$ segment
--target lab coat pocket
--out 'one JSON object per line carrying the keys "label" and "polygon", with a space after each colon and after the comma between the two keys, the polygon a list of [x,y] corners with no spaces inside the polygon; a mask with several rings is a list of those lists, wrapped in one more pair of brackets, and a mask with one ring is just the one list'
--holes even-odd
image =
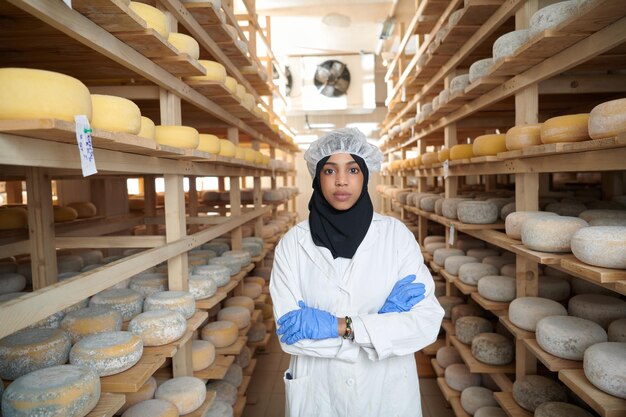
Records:
{"label": "lab coat pocket", "polygon": [[293,372],[289,369],[287,369],[283,377],[285,385],[286,401],[286,416],[291,417],[317,417],[315,402],[310,394],[310,376],[305,376],[293,379]]}

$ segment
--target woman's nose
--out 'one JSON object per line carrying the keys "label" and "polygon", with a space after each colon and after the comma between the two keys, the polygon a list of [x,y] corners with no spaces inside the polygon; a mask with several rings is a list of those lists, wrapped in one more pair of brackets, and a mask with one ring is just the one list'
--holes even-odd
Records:
{"label": "woman's nose", "polygon": [[345,175],[341,174],[338,174],[336,177],[335,185],[345,185],[346,183],[346,179]]}

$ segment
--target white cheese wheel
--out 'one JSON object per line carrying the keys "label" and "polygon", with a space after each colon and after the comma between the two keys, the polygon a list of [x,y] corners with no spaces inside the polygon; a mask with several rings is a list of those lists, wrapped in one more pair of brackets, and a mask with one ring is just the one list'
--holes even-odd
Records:
{"label": "white cheese wheel", "polygon": [[63,74],[43,70],[20,68],[0,68],[0,119],[29,119],[50,118],[63,120],[74,123],[74,115],[86,115],[90,121],[93,113],[90,94],[88,89],[81,81]]}
{"label": "white cheese wheel", "polygon": [[568,309],[569,315],[586,319],[597,323],[605,329],[607,329],[610,323],[615,320],[622,318],[626,318],[626,302],[618,298],[599,294],[580,294],[571,298],[568,303]]}
{"label": "white cheese wheel", "polygon": [[469,71],[469,79],[470,83],[473,83],[479,79],[487,75],[491,70],[494,64],[493,58],[487,58],[476,61],[470,66]]}
{"label": "white cheese wheel", "polygon": [[560,277],[546,275],[542,275],[539,277],[538,296],[540,297],[550,299],[556,301],[566,301],[570,295],[570,286],[568,281]]}
{"label": "white cheese wheel", "polygon": [[188,277],[189,291],[195,300],[199,300],[204,299],[211,297],[217,293],[218,286],[215,280],[206,275],[193,274]]}
{"label": "white cheese wheel", "polygon": [[457,215],[459,220],[464,223],[473,224],[490,224],[496,222],[498,219],[499,211],[496,204],[485,201],[461,201],[457,207]]}
{"label": "white cheese wheel", "polygon": [[145,272],[131,278],[129,288],[139,293],[145,297],[147,297],[157,292],[167,291],[168,283],[167,275],[164,273],[145,273]]}
{"label": "white cheese wheel", "polygon": [[229,346],[236,342],[238,335],[238,328],[236,324],[230,321],[216,321],[208,324],[202,329],[201,334],[202,339],[210,342],[217,348]]}
{"label": "white cheese wheel", "polygon": [[455,76],[451,81],[450,86],[450,90],[451,94],[455,94],[456,93],[464,90],[469,84],[470,83],[469,78],[469,74],[463,74],[461,75]]}
{"label": "white cheese wheel", "polygon": [[133,290],[124,288],[106,290],[94,295],[89,302],[89,306],[105,306],[120,312],[124,321],[130,320],[141,312],[143,307],[143,296],[139,293]]}
{"label": "white cheese wheel", "polygon": [[209,265],[219,265],[224,266],[228,268],[231,276],[236,274],[240,272],[241,268],[241,260],[228,256],[220,256],[209,260]]}
{"label": "white cheese wheel", "polygon": [[155,127],[155,141],[159,144],[179,148],[187,148],[194,149],[198,147],[199,139],[199,134],[197,130],[188,126],[180,126],[160,125]]}
{"label": "white cheese wheel", "polygon": [[465,344],[471,344],[474,337],[482,333],[488,333],[493,331],[493,325],[486,319],[482,317],[470,316],[464,316],[455,321],[455,334],[458,340]]}
{"label": "white cheese wheel", "polygon": [[433,235],[432,236],[428,236],[424,238],[424,245],[431,243],[440,242],[445,242],[445,236],[441,236]]}
{"label": "white cheese wheel", "polygon": [[148,28],[154,29],[161,36],[167,40],[169,34],[166,15],[155,7],[140,2],[130,1],[129,8],[143,19],[146,23]]}
{"label": "white cheese wheel", "polygon": [[[150,377],[139,389],[137,392],[129,392],[125,393],[126,400],[123,406],[117,411],[116,415],[121,415],[128,409],[136,404],[149,400],[153,398],[157,387],[157,383],[155,377]],[[150,416],[154,417],[154,414],[150,414]],[[129,414],[132,416],[134,412]]]}
{"label": "white cheese wheel", "polygon": [[71,364],[91,369],[101,376],[113,375],[125,371],[137,363],[141,358],[143,351],[142,339],[130,332],[122,331],[112,331],[86,336],[75,344],[71,349],[69,359]]}
{"label": "white cheese wheel", "polygon": [[5,294],[19,292],[23,290],[26,286],[26,278],[22,275],[15,273],[4,273],[0,275],[0,294]]}
{"label": "white cheese wheel", "polygon": [[427,252],[432,255],[436,250],[447,247],[445,242],[432,242],[427,244],[424,247]]}
{"label": "white cheese wheel", "polygon": [[206,369],[214,363],[216,355],[215,346],[211,342],[203,340],[192,340],[192,359],[193,371],[195,372]]}
{"label": "white cheese wheel", "polygon": [[484,276],[478,281],[477,286],[478,293],[486,299],[499,302],[508,302],[514,300],[516,296],[516,281],[514,277],[493,275],[489,276]]}
{"label": "white cheese wheel", "polygon": [[578,216],[589,223],[592,226],[626,226],[626,210],[597,209],[592,210],[588,210],[581,212]]}
{"label": "white cheese wheel", "polygon": [[607,341],[607,332],[598,324],[589,320],[571,316],[552,316],[543,318],[537,323],[536,332],[536,336],[537,342],[542,349],[553,355],[564,359],[582,361],[584,352],[589,346],[599,343]]}
{"label": "white cheese wheel", "polygon": [[463,256],[464,252],[459,249],[449,248],[440,248],[435,250],[433,254],[433,260],[436,264],[440,266],[444,266],[446,258],[453,256]]}
{"label": "white cheese wheel", "polygon": [[546,402],[537,407],[534,412],[534,417],[594,417],[591,413],[575,405],[563,402],[558,402]]}
{"label": "white cheese wheel", "polygon": [[181,338],[187,330],[187,323],[184,316],[179,311],[161,310],[153,310],[144,312],[133,318],[129,324],[128,330],[136,335],[140,336],[143,341],[143,346],[159,346],[171,343]]}
{"label": "white cheese wheel", "polygon": [[621,133],[626,132],[626,98],[624,98],[610,101],[600,104],[593,108],[589,116],[588,128],[591,139],[598,139],[616,136]]}
{"label": "white cheese wheel", "polygon": [[529,27],[529,37],[532,38],[538,35],[548,29],[554,28],[566,20],[575,15],[578,11],[581,0],[568,0],[566,1],[560,1],[556,3],[540,9],[531,16]]}
{"label": "white cheese wheel", "polygon": [[457,363],[458,364],[452,364],[445,368],[444,378],[448,386],[454,390],[462,392],[465,389],[472,386],[480,386],[481,382],[481,378],[480,374],[471,373],[466,365]]}
{"label": "white cheese wheel", "polygon": [[507,131],[505,142],[508,151],[519,150],[531,146],[541,145],[541,124],[527,124],[525,125],[519,125],[513,127]]}
{"label": "white cheese wheel", "polygon": [[50,417],[82,417],[88,415],[97,404],[100,398],[100,379],[96,373],[89,369],[71,365],[61,365],[35,371],[21,377],[7,387],[2,398],[2,412],[5,417],[45,416]]}
{"label": "white cheese wheel", "polygon": [[495,333],[482,333],[477,335],[472,339],[471,346],[472,355],[481,362],[495,366],[508,364],[512,362],[514,358],[514,350],[515,350],[513,342],[501,334]]}
{"label": "white cheese wheel", "polygon": [[243,371],[242,367],[235,363],[232,363],[229,367],[223,379],[226,382],[236,387],[238,387],[242,384],[243,380]]}
{"label": "white cheese wheel", "polygon": [[24,329],[0,339],[0,379],[15,380],[21,376],[40,369],[63,364],[68,361],[71,344],[71,339],[68,333],[58,329],[42,328]]}
{"label": "white cheese wheel", "polygon": [[122,417],[179,417],[180,414],[176,406],[169,401],[160,399],[147,399],[147,400],[136,403],[125,411]]}
{"label": "white cheese wheel", "polygon": [[451,365],[456,363],[460,364],[464,363],[462,358],[460,354],[457,349],[453,346],[445,346],[438,349],[436,355],[436,359],[438,364],[444,369]]}
{"label": "white cheese wheel", "polygon": [[476,410],[474,414],[474,417],[506,417],[508,416],[504,410],[503,411],[500,407],[494,406],[485,406]]}
{"label": "white cheese wheel", "polygon": [[216,391],[216,400],[223,401],[231,405],[235,404],[237,400],[237,388],[231,384],[225,381],[219,380],[208,382],[207,387],[210,390]]}
{"label": "white cheese wheel", "polygon": [[155,129],[156,127],[154,122],[150,119],[144,116],[141,116],[141,126],[140,131],[136,134],[138,136],[154,140],[155,138]]}
{"label": "white cheese wheel", "polygon": [[505,58],[513,55],[524,45],[529,41],[529,29],[520,29],[505,34],[499,37],[493,44],[492,51],[493,58],[495,62],[499,62]]}
{"label": "white cheese wheel", "polygon": [[70,335],[73,344],[86,337],[93,334],[108,332],[120,331],[122,327],[122,318],[121,313],[108,307],[102,306],[92,306],[73,311],[67,314],[61,322],[60,327]]}
{"label": "white cheese wheel", "polygon": [[211,265],[196,266],[193,270],[193,275],[201,275],[211,279],[215,282],[218,287],[221,287],[229,283],[231,274],[230,270],[227,266],[221,265],[215,265],[211,264]]}
{"label": "white cheese wheel", "polygon": [[461,265],[458,272],[458,277],[460,281],[466,284],[476,286],[484,276],[491,276],[498,275],[500,269],[493,265],[482,263],[466,263]]}
{"label": "white cheese wheel", "polygon": [[250,313],[247,308],[243,307],[236,306],[232,306],[221,309],[218,314],[218,321],[231,321],[236,325],[238,329],[243,329],[247,327],[250,323],[251,317]]}
{"label": "white cheese wheel", "polygon": [[551,203],[545,206],[545,210],[548,212],[553,212],[559,215],[564,216],[569,216],[576,217],[583,212],[587,210],[587,208],[584,204],[577,202],[561,202],[559,203]]}
{"label": "white cheese wheel", "polygon": [[167,310],[176,311],[182,314],[187,319],[191,318],[195,313],[196,309],[194,296],[190,292],[184,291],[164,291],[155,293],[147,297],[144,301],[144,311],[149,311],[162,309]]}
{"label": "white cheese wheel", "polygon": [[463,390],[460,397],[461,405],[466,412],[471,415],[474,415],[476,411],[480,408],[489,406],[493,407],[498,405],[492,392],[489,388],[474,386],[473,387],[469,387]]}
{"label": "white cheese wheel", "polygon": [[556,117],[546,120],[541,126],[541,141],[545,144],[565,142],[576,142],[589,140],[588,126],[589,114],[577,114]]}
{"label": "white cheese wheel", "polygon": [[610,323],[607,330],[608,336],[608,342],[626,342],[626,318],[621,318],[623,319],[618,319]]}
{"label": "white cheese wheel", "polygon": [[476,137],[473,143],[473,154],[476,156],[494,156],[501,152],[505,152],[507,150],[506,145],[506,135],[502,134],[488,134]]}
{"label": "white cheese wheel", "polygon": [[530,249],[545,252],[571,252],[570,244],[572,236],[580,229],[588,226],[588,223],[581,219],[575,217],[563,216],[542,216],[528,219],[522,224],[521,235],[522,243]]}
{"label": "white cheese wheel", "polygon": [[211,406],[204,415],[203,417],[233,417],[234,415],[233,407],[229,404],[225,402],[216,399]]}
{"label": "white cheese wheel", "polygon": [[593,226],[580,229],[574,233],[571,239],[571,248],[574,256],[583,262],[591,265],[608,268],[626,269],[626,226]]}
{"label": "white cheese wheel", "polygon": [[200,55],[199,46],[198,42],[192,37],[184,34],[171,32],[173,33],[169,33],[168,42],[174,46],[180,53],[184,53],[189,55],[192,59],[198,60]]}
{"label": "white cheese wheel", "polygon": [[478,263],[477,258],[471,256],[458,255],[454,256],[450,256],[445,259],[444,263],[444,267],[447,272],[455,276],[459,274],[459,270],[462,265],[469,263]]}
{"label": "white cheese wheel", "polygon": [[[67,206],[72,208],[77,211],[78,218],[89,218],[94,217],[97,213],[97,208],[93,203],[89,202],[74,202],[67,205]],[[101,254],[103,253],[99,251]]]}
{"label": "white cheese wheel", "polygon": [[483,263],[495,266],[499,270],[505,265],[511,262],[511,258],[502,256],[487,256],[483,258],[482,263]]}
{"label": "white cheese wheel", "polygon": [[542,318],[552,316],[567,316],[568,312],[562,305],[555,301],[537,297],[521,297],[512,301],[509,305],[509,319],[513,324],[521,329],[534,332],[537,324]]}
{"label": "white cheese wheel", "polygon": [[66,222],[75,220],[79,216],[75,209],[65,206],[53,206],[54,223],[62,222]]}
{"label": "white cheese wheel", "polygon": [[557,382],[544,376],[534,375],[528,375],[515,379],[512,390],[514,399],[520,406],[529,411],[533,412],[537,407],[546,402],[559,401],[563,402],[567,401],[567,394],[565,388]]}
{"label": "white cheese wheel", "polygon": [[175,405],[181,415],[192,413],[200,407],[206,399],[207,391],[207,386],[198,378],[185,376],[174,378],[165,382],[158,387],[155,394],[155,399],[162,399],[170,402]]}
{"label": "white cheese wheel", "polygon": [[441,306],[444,310],[445,314],[444,318],[451,319],[451,312],[453,307],[464,302],[462,298],[454,296],[443,296],[437,298]]}
{"label": "white cheese wheel", "polygon": [[222,156],[226,157],[233,158],[236,156],[236,146],[230,141],[226,139],[220,139],[220,150],[219,155]]}
{"label": "white cheese wheel", "polygon": [[508,215],[505,221],[505,232],[507,236],[514,239],[521,240],[521,231],[523,223],[527,220],[535,217],[556,216],[556,214],[551,212],[535,211],[517,211]]}
{"label": "white cheese wheel", "polygon": [[626,399],[626,343],[611,342],[595,344],[587,349],[584,354],[583,367],[585,376],[594,386],[607,393],[622,399]]}
{"label": "white cheese wheel", "polygon": [[92,106],[92,114],[91,127],[98,129],[115,132],[123,132],[133,134],[139,133],[141,129],[141,113],[139,107],[133,102],[125,98],[107,95],[91,94]]}

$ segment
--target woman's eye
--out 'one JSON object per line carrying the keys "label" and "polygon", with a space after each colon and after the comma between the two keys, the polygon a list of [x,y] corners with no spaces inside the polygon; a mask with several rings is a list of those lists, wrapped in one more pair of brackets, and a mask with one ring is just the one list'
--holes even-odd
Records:
{"label": "woman's eye", "polygon": [[334,170],[330,168],[327,168],[323,170],[324,174],[329,175],[333,173],[334,171]]}
{"label": "woman's eye", "polygon": [[352,174],[357,174],[359,173],[359,169],[357,168],[350,168],[349,172]]}

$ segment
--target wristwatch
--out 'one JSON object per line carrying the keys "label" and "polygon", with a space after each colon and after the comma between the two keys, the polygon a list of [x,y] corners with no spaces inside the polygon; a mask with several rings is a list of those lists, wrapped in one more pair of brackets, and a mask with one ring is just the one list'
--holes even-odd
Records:
{"label": "wristwatch", "polygon": [[345,317],[346,325],[346,329],[344,334],[342,337],[347,340],[353,341],[354,339],[354,332],[352,328],[352,321],[351,317],[347,316]]}

